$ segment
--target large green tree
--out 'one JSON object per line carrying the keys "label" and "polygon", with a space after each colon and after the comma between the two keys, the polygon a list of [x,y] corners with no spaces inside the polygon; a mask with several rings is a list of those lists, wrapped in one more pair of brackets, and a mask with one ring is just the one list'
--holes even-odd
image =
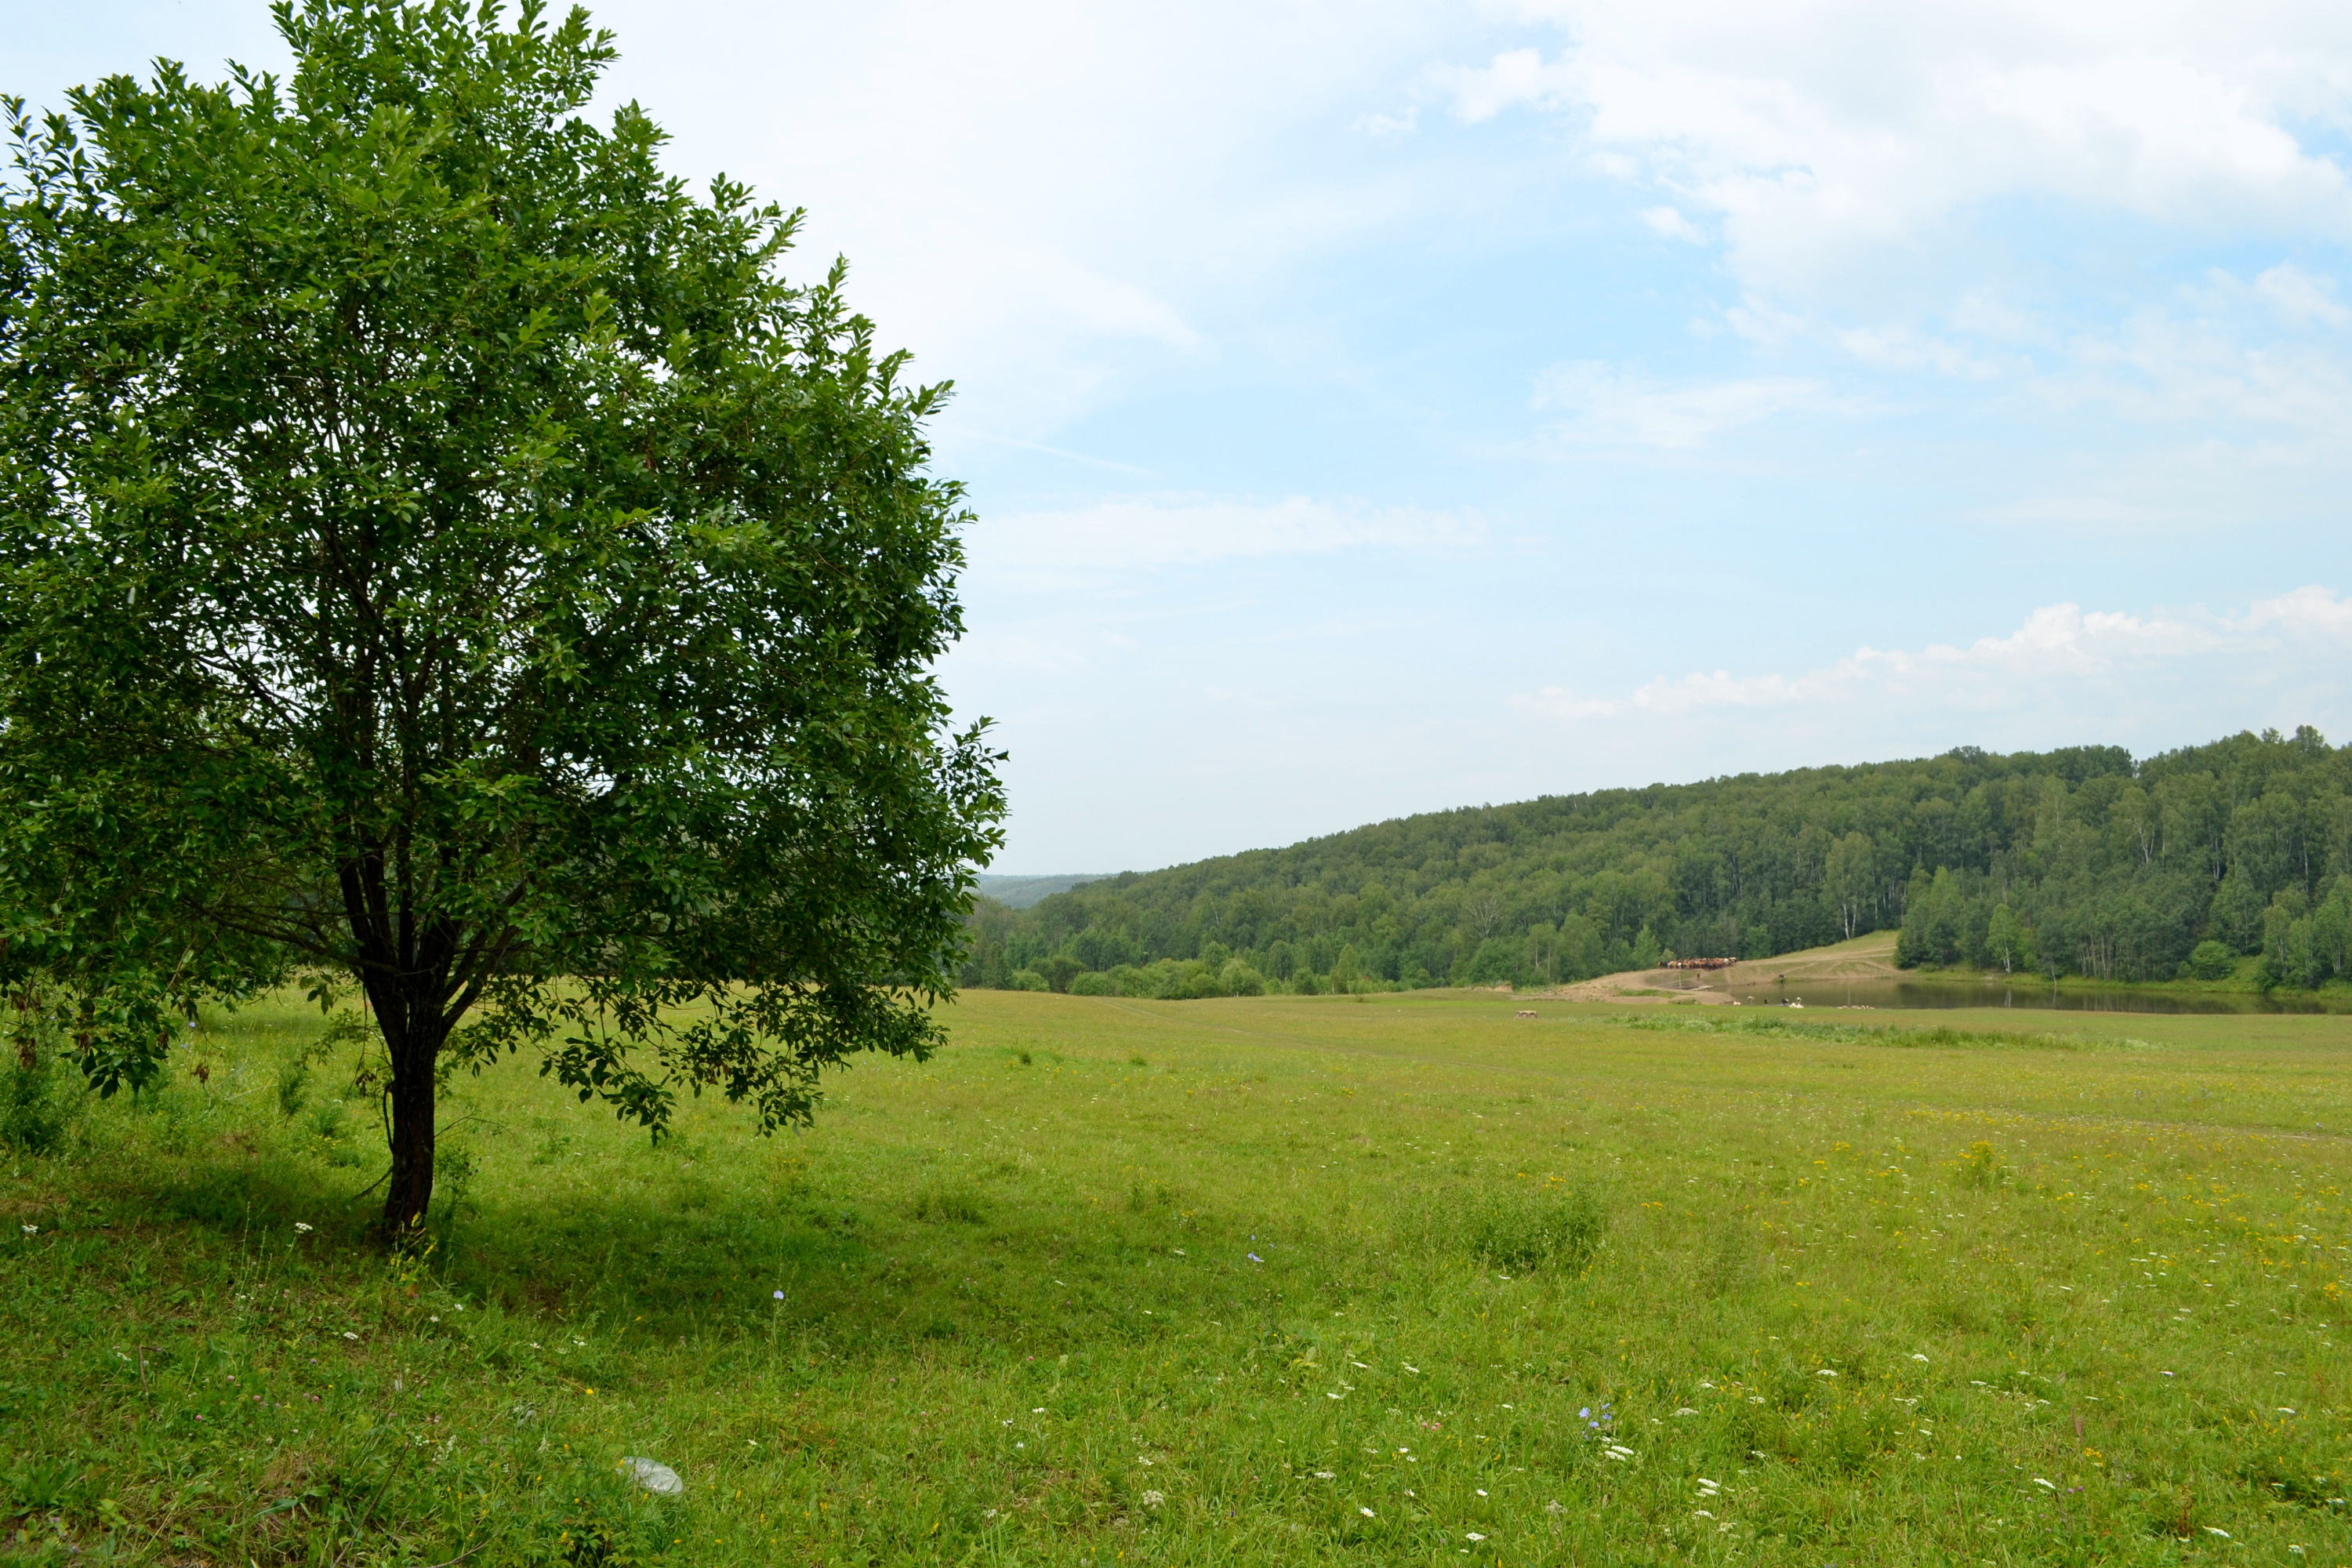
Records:
{"label": "large green tree", "polygon": [[305,971],[356,982],[389,1056],[390,1226],[415,1226],[432,1194],[436,1086],[453,1067],[535,1049],[554,1079],[658,1130],[683,1089],[751,1101],[766,1128],[807,1119],[821,1069],[862,1048],[922,1057],[937,1037],[930,1004],[950,989],[971,874],[995,847],[1003,797],[981,730],[954,730],[931,668],[959,633],[960,489],[929,476],[921,425],[943,389],[911,386],[829,279],[796,288],[781,272],[797,219],[720,179],[701,197],[660,170],[661,132],[634,104],[600,129],[579,116],[613,47],[579,10],[552,25],[539,7],[307,0],[274,8],[295,69],[201,86],[175,67],[99,82],[39,121],[12,100],[14,162],[0,207],[0,977],[58,1004],[83,1068],[103,1090],[152,1079],[173,1008]]}

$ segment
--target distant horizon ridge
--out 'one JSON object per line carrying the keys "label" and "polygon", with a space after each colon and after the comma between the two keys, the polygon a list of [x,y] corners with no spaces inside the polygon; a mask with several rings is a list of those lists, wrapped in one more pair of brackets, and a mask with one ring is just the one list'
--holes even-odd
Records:
{"label": "distant horizon ridge", "polygon": [[1964,745],[1931,757],[1738,774],[1420,813],[1263,849],[1071,884],[1026,883],[1023,905],[974,910],[963,984],[1162,997],[1499,984],[1559,985],[1696,953],[1761,959],[1880,931],[1898,932],[1898,962],[2132,982],[2189,978],[2305,988],[2352,982],[2352,753],[2305,725],[2288,737],[2273,729],[2135,757],[2122,746],[2093,745],[2002,754]]}

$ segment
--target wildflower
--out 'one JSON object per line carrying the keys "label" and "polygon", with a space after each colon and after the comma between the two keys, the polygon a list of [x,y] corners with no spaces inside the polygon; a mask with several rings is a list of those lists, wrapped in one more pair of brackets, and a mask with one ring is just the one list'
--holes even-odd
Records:
{"label": "wildflower", "polygon": [[1555,1500],[1547,1503],[1545,1510],[1546,1513],[1556,1517],[1562,1514],[1566,1511],[1563,1506]]}
{"label": "wildflower", "polygon": [[1915,1353],[1910,1358],[1916,1362],[1926,1363],[1929,1359],[1923,1353]]}
{"label": "wildflower", "polygon": [[1696,1409],[1691,1407],[1679,1407],[1673,1414],[1677,1417],[1696,1415],[1700,1413]]}
{"label": "wildflower", "polygon": [[1714,1520],[1716,1516],[1707,1510],[1693,1510],[1694,1517]]}
{"label": "wildflower", "polygon": [[1314,1474],[1317,1479],[1336,1479],[1334,1472],[1318,1470]]}
{"label": "wildflower", "polygon": [[2048,1480],[2038,1477],[2033,1479],[2035,1484],[2053,1492],[2057,1490],[2055,1485]]}
{"label": "wildflower", "polygon": [[2291,1415],[2296,1415],[2296,1411],[2291,1408],[2285,1407],[2277,1407],[2277,1413]]}
{"label": "wildflower", "polygon": [[1824,1377],[1834,1378],[1839,1375],[1836,1372],[1831,1369],[1817,1369],[1816,1375]]}
{"label": "wildflower", "polygon": [[302,1222],[294,1222],[294,1227],[298,1232],[306,1234],[312,1232],[314,1228],[311,1225]]}
{"label": "wildflower", "polygon": [[772,1299],[776,1300],[781,1301],[785,1299],[785,1294],[781,1289],[773,1290]]}
{"label": "wildflower", "polygon": [[1141,1500],[1146,1508],[1158,1509],[1165,1503],[1165,1493],[1153,1489],[1141,1493]]}
{"label": "wildflower", "polygon": [[1404,1370],[1409,1373],[1416,1375],[1420,1375],[1420,1369],[1409,1364],[1404,1364]]}
{"label": "wildflower", "polygon": [[2207,1526],[2206,1530],[2208,1533],[2223,1539],[2231,1539],[2229,1532],[2218,1527]]}
{"label": "wildflower", "polygon": [[1368,1507],[1360,1507],[1359,1512],[1365,1518],[1375,1518],[1374,1510]]}
{"label": "wildflower", "polygon": [[1254,1253],[1250,1253],[1246,1256],[1251,1262],[1263,1264],[1264,1259]]}
{"label": "wildflower", "polygon": [[22,1224],[19,1228],[26,1236],[38,1235],[38,1226],[28,1224]]}
{"label": "wildflower", "polygon": [[1484,1534],[1475,1531],[1465,1532],[1465,1539],[1475,1543],[1482,1542],[1486,1538]]}
{"label": "wildflower", "polygon": [[360,1337],[354,1332],[346,1331],[342,1332],[342,1337],[348,1340],[356,1341]]}

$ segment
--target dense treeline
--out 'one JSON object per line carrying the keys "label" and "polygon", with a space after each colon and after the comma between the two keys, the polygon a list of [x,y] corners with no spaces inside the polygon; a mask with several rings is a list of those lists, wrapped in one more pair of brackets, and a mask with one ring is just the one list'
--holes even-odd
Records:
{"label": "dense treeline", "polygon": [[1899,927],[1898,961],[2138,981],[2236,973],[2256,953],[2263,981],[2309,986],[2352,974],[2352,756],[2305,727],[2291,737],[2245,734],[2138,761],[2116,747],[1998,755],[1967,748],[1927,759],[1557,797],[1399,819],[1279,848],[1091,882],[1017,912],[982,900],[971,919],[965,984],[1170,997],[1445,984],[1564,983],[1685,955],[1765,956]]}

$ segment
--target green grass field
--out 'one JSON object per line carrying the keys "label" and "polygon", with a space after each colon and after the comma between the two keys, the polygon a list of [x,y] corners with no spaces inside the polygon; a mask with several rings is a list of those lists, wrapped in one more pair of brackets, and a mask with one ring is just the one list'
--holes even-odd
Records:
{"label": "green grass field", "polygon": [[[1478,993],[1171,1004],[979,991],[950,1010],[954,1044],[927,1067],[870,1062],[841,1076],[814,1132],[762,1142],[724,1104],[690,1105],[660,1148],[514,1065],[451,1089],[435,1251],[419,1266],[369,1250],[383,1136],[349,1049],[300,1076],[291,1063],[321,1024],[291,1005],[207,1022],[160,1093],[97,1106],[68,1096],[53,1153],[2,1156],[0,1510],[18,1560],[256,1563],[1824,1563],[2352,1562],[2352,1435],[2342,1405],[2352,1018],[1857,1014],[1535,1005]],[[651,1498],[615,1474],[624,1455],[674,1466],[684,1496]]]}

